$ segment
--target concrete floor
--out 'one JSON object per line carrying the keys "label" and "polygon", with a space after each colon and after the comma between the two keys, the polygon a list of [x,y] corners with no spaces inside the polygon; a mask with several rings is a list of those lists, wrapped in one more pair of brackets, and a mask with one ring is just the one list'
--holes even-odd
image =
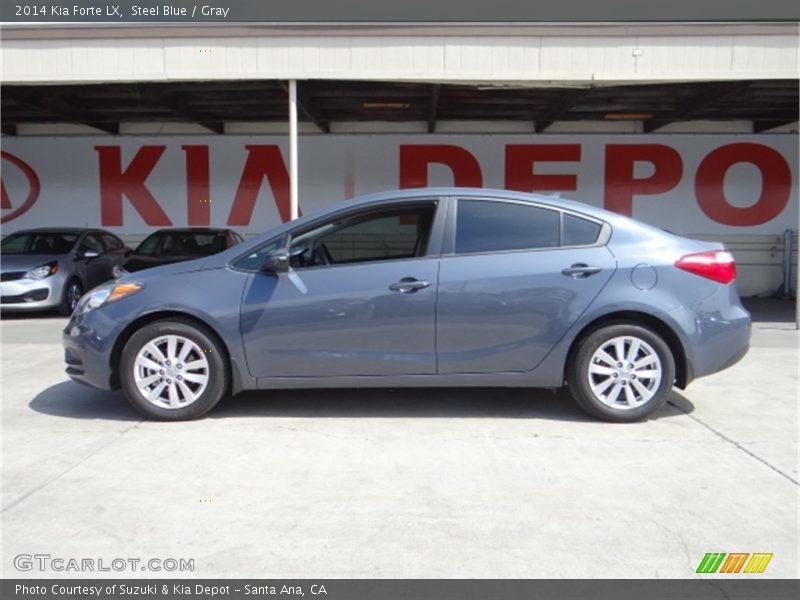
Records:
{"label": "concrete floor", "polygon": [[67,559],[194,558],[195,573],[142,572],[140,576],[375,578],[692,577],[705,552],[769,552],[775,554],[763,577],[798,578],[798,334],[787,321],[788,305],[763,301],[753,308],[761,320],[755,325],[752,349],[743,361],[726,372],[694,382],[650,422],[615,426],[590,420],[564,394],[503,390],[305,391],[244,394],[218,407],[205,421],[170,424],[141,421],[119,393],[101,393],[66,380],[59,341],[62,318],[10,318],[2,320],[2,577],[115,576],[132,573],[18,572],[13,565],[15,555],[41,553]]}

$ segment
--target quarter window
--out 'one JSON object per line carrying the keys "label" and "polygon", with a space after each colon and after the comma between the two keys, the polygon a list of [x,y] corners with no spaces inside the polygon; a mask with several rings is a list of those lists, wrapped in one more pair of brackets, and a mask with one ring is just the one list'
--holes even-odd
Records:
{"label": "quarter window", "polygon": [[514,203],[476,200],[458,200],[455,248],[456,253],[470,253],[558,247],[560,230],[559,212],[543,208]]}
{"label": "quarter window", "polygon": [[597,239],[601,229],[601,224],[568,214],[563,214],[563,236],[562,245],[567,246],[592,245]]}
{"label": "quarter window", "polygon": [[265,262],[270,253],[280,248],[284,237],[280,237],[269,242],[260,247],[255,249],[247,255],[239,259],[234,265],[235,268],[246,270],[258,270]]}
{"label": "quarter window", "polygon": [[112,235],[108,234],[103,234],[102,237],[108,250],[118,250],[124,247],[123,243],[119,239]]}

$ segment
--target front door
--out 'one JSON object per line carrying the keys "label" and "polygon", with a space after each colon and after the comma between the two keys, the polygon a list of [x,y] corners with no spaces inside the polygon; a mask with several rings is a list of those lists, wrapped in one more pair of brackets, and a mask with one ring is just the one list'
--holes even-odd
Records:
{"label": "front door", "polygon": [[250,277],[243,298],[241,323],[249,370],[254,377],[319,377],[434,374],[436,367],[435,344],[435,311],[439,261],[438,256],[427,256],[437,202],[425,201],[351,213],[292,235],[289,247],[293,267],[290,271],[277,274],[257,272]]}
{"label": "front door", "polygon": [[82,256],[86,252],[95,252],[98,256],[83,258],[84,264],[83,265],[86,283],[86,290],[91,289],[107,281],[110,277],[111,267],[109,263],[109,256],[106,251],[100,236],[94,233],[88,233],[85,237],[78,249],[78,256]]}

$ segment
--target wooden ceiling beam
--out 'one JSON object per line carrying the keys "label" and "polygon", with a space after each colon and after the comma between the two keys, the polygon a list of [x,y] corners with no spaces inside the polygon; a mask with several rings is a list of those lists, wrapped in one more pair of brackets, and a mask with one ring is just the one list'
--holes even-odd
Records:
{"label": "wooden ceiling beam", "polygon": [[434,133],[435,131],[438,111],[439,107],[440,89],[440,84],[433,84],[431,88],[430,97],[430,102],[428,118],[428,133]]}
{"label": "wooden ceiling beam", "polygon": [[534,116],[534,129],[538,134],[543,132],[556,121],[561,119],[569,112],[570,108],[591,93],[593,88],[583,88],[579,89],[568,89],[556,99],[553,105],[548,110]]}
{"label": "wooden ceiling beam", "polygon": [[797,116],[791,118],[787,118],[756,120],[753,121],[753,133],[759,133],[785,125],[797,122],[798,120]]}
{"label": "wooden ceiling beam", "polygon": [[746,90],[750,87],[750,82],[723,82],[704,86],[694,94],[692,98],[687,102],[676,112],[667,116],[644,121],[643,128],[644,133],[651,133],[673,122],[690,120],[701,110],[731,96]]}
{"label": "wooden ceiling beam", "polygon": [[[298,107],[305,116],[324,133],[330,133],[330,123],[320,117],[317,110],[305,88],[297,81],[297,99]],[[289,87],[287,82],[281,82],[281,85],[288,97]]]}
{"label": "wooden ceiling beam", "polygon": [[66,122],[87,125],[111,134],[117,134],[119,130],[119,123],[105,120],[99,120],[88,113],[82,113],[63,101],[56,95],[51,93],[45,94],[29,89],[21,89],[13,86],[9,86],[4,89],[4,94],[9,94],[15,102],[28,106],[48,114],[48,119],[57,122]]}

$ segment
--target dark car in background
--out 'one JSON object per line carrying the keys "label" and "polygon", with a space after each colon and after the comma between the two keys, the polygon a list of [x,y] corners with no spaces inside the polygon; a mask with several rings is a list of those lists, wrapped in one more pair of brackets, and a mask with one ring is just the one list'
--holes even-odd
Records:
{"label": "dark car in background", "polygon": [[117,277],[133,272],[148,268],[205,257],[224,251],[244,241],[241,235],[229,229],[213,228],[172,228],[158,230],[150,235],[138,245],[125,262],[115,273]]}
{"label": "dark car in background", "polygon": [[115,270],[124,262],[130,251],[118,237],[107,231],[99,229],[71,228],[44,228],[20,231],[10,234],[3,239],[0,248],[0,299],[3,311],[27,311],[57,309],[67,316],[74,309],[84,292],[113,278]]}

